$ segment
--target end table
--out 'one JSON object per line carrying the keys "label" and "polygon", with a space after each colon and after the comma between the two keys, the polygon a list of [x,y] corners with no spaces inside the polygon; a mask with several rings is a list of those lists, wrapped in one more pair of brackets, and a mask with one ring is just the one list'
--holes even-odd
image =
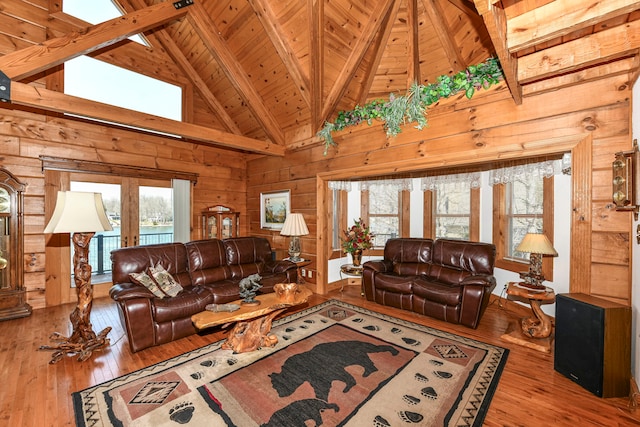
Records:
{"label": "end table", "polygon": [[512,296],[528,299],[534,316],[520,319],[519,325],[512,322],[506,332],[501,338],[507,341],[522,345],[540,351],[550,353],[552,340],[552,325],[550,317],[543,312],[541,308],[541,304],[555,303],[555,294],[552,288],[547,288],[542,291],[535,290],[528,288],[524,285],[517,282],[510,282],[507,287],[506,294]]}
{"label": "end table", "polygon": [[[364,296],[364,290],[362,284],[363,266],[355,266],[352,264],[344,264],[340,266],[340,272],[341,280],[343,275],[347,276],[347,280],[349,285],[359,285],[361,289],[361,296]],[[341,293],[344,288],[344,281],[341,288]]]}

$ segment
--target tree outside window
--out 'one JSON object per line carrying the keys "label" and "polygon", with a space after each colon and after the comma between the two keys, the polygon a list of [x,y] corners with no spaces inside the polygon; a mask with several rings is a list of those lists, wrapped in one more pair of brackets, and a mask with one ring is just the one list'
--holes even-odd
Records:
{"label": "tree outside window", "polygon": [[471,188],[467,185],[462,185],[458,183],[439,183],[434,193],[434,207],[435,237],[465,240],[470,240],[471,210]]}
{"label": "tree outside window", "polygon": [[387,240],[401,236],[400,220],[401,212],[401,194],[396,187],[388,186],[374,186],[368,191],[362,194],[367,194],[368,206],[368,217],[367,222],[374,237],[374,248],[383,248]]}
{"label": "tree outside window", "polygon": [[522,179],[518,179],[506,184],[506,214],[508,226],[508,231],[505,235],[506,239],[506,257],[522,260],[529,260],[529,254],[516,251],[516,248],[528,232],[534,232],[539,233],[543,232],[544,195],[543,178],[536,178],[527,180]]}

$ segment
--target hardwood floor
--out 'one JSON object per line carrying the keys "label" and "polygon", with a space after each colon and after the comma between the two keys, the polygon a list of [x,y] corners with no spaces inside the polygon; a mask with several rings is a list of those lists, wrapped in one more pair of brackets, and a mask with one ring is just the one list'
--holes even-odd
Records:
{"label": "hardwood floor", "polygon": [[[91,319],[94,330],[98,332],[107,326],[112,326],[110,347],[95,353],[88,361],[80,362],[68,357],[53,365],[48,364],[51,352],[37,350],[39,346],[48,343],[48,337],[54,330],[68,335],[70,327],[68,317],[74,306],[67,305],[34,311],[31,317],[0,322],[0,365],[2,372],[0,391],[0,426],[58,426],[75,425],[71,397],[71,393],[197,348],[226,337],[221,331],[216,331],[206,335],[197,335],[132,354],[121,326],[116,305],[108,298],[95,299]],[[499,337],[507,328],[509,320],[519,318],[524,313],[512,302],[497,300],[490,305],[477,330],[449,324],[408,312],[385,307],[363,300],[356,287],[347,286],[342,293],[336,289],[325,296],[313,295],[310,300],[311,305],[333,298],[405,319],[511,349],[508,360],[485,420],[485,426],[625,426],[640,425],[640,409],[629,409],[629,400],[624,398],[600,399],[553,370],[553,356],[503,341]]]}

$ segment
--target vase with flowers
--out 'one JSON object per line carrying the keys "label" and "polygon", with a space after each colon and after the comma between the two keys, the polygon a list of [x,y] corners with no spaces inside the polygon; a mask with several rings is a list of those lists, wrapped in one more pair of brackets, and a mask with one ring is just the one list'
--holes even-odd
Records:
{"label": "vase with flowers", "polygon": [[349,253],[352,257],[352,264],[357,267],[361,266],[362,252],[373,247],[373,236],[370,231],[360,217],[355,223],[344,232],[345,236],[342,240],[342,248],[345,253]]}

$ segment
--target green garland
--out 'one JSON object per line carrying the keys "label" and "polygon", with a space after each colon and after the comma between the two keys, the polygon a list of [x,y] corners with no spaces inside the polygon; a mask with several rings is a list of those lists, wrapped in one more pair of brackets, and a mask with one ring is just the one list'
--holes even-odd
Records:
{"label": "green garland", "polygon": [[401,132],[401,125],[412,122],[417,123],[416,128],[421,130],[427,125],[426,108],[442,98],[447,98],[463,90],[467,98],[471,98],[477,89],[482,88],[486,89],[500,82],[503,77],[503,73],[497,58],[491,57],[481,64],[470,66],[464,70],[452,76],[444,75],[438,77],[436,83],[426,85],[413,84],[405,96],[396,96],[391,93],[388,101],[380,99],[371,101],[363,106],[357,105],[353,111],[340,111],[334,123],[325,122],[324,126],[316,135],[324,140],[325,148],[324,154],[326,155],[330,146],[337,146],[332,136],[333,131],[339,131],[349,126],[355,126],[366,121],[370,126],[374,119],[382,121],[388,137],[395,136]]}

